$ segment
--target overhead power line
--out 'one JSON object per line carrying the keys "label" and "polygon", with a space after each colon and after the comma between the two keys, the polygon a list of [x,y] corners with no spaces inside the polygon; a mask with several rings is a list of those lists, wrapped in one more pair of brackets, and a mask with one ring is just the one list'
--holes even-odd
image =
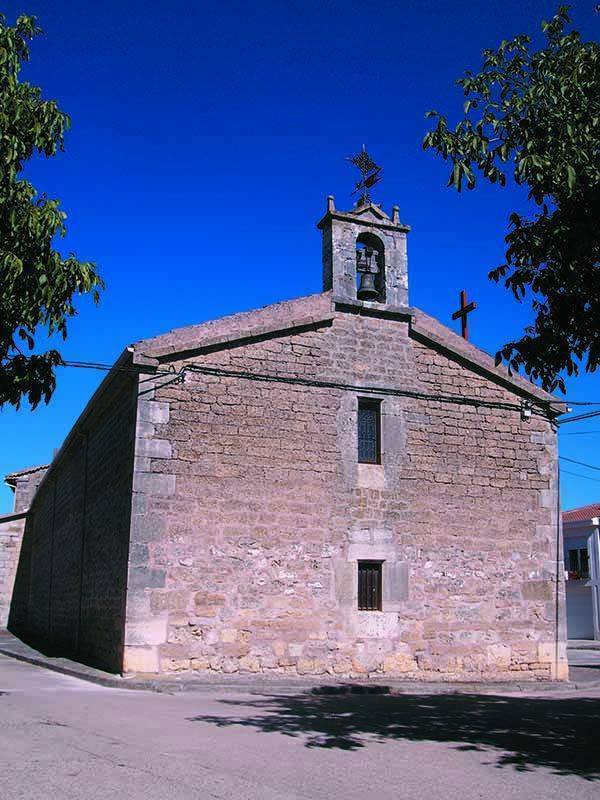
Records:
{"label": "overhead power line", "polygon": [[600,428],[595,430],[582,431],[570,432],[565,432],[559,431],[565,436],[571,436],[575,435],[579,436],[584,435],[595,435],[600,434]]}
{"label": "overhead power line", "polygon": [[562,425],[572,422],[580,421],[600,416],[600,410],[590,412],[569,417],[559,420],[557,424]]}
{"label": "overhead power line", "polygon": [[558,400],[553,402],[563,403],[572,406],[576,405],[579,406],[593,406],[600,405],[600,401],[577,401],[565,399],[563,400]]}
{"label": "overhead power line", "polygon": [[[91,369],[108,372],[113,371],[124,372],[134,374],[139,374],[139,369],[132,367],[117,367],[116,365],[112,365],[99,362],[64,361],[63,363],[57,366],[85,369]],[[167,374],[167,370],[163,370],[163,374]]]}
{"label": "overhead power line", "polygon": [[582,479],[586,479],[591,481],[600,483],[600,479],[574,472],[567,470],[561,469],[560,474],[563,475],[568,475],[577,477]]}
{"label": "overhead power line", "polygon": [[[181,371],[222,377],[230,377],[268,383],[282,383],[313,388],[334,389],[349,391],[359,394],[370,394],[396,396],[428,401],[488,408],[496,408],[521,412],[523,411],[525,401],[521,404],[487,400],[480,398],[461,395],[440,395],[393,387],[369,386],[350,384],[340,382],[242,371],[210,366],[202,364],[186,364]],[[545,415],[546,408],[542,411],[539,407],[533,410]],[[531,408],[531,404],[527,403],[527,407]]]}
{"label": "overhead power line", "polygon": [[[361,387],[329,381],[322,381],[229,370],[197,364],[186,364],[177,373],[173,368],[166,370],[157,369],[155,374],[177,376],[182,376],[188,371],[260,381],[279,382],[325,388],[335,388],[397,395],[435,401],[521,411],[523,405],[496,401],[488,401],[463,395],[436,395],[420,392],[383,387]],[[117,371],[138,374],[138,369],[131,367],[119,367],[101,362],[83,361],[65,361],[62,366],[86,369],[94,369],[108,372]],[[571,401],[570,400],[534,401],[534,406],[549,411],[554,404],[565,404],[585,406],[600,405],[600,401]],[[600,416],[600,409],[556,421],[559,425]]]}
{"label": "overhead power line", "polygon": [[[408,397],[431,401],[491,408],[497,408],[521,412],[524,404],[488,400],[462,395],[451,395],[433,394],[392,387],[370,386],[360,386],[338,382],[233,370],[201,364],[185,364],[178,372],[173,369],[165,370],[157,370],[156,374],[170,378],[166,385],[172,382],[180,382],[187,372],[273,383],[283,383],[318,388],[326,388],[346,390],[361,393],[372,393]],[[98,362],[65,361],[64,366],[95,369],[106,371],[139,372],[133,367],[116,367]],[[541,401],[535,410],[540,414],[549,410],[549,405]]]}
{"label": "overhead power line", "polygon": [[589,464],[563,456],[558,456],[561,460],[565,461],[581,466],[598,471],[600,471],[600,466],[597,466]]}

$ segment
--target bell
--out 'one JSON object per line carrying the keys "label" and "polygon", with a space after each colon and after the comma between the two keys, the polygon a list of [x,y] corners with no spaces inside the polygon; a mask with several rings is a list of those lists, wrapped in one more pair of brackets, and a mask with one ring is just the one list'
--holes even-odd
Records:
{"label": "bell", "polygon": [[357,291],[357,299],[364,301],[378,300],[379,296],[379,292],[376,287],[375,282],[375,275],[369,271],[365,273],[361,273],[359,287]]}

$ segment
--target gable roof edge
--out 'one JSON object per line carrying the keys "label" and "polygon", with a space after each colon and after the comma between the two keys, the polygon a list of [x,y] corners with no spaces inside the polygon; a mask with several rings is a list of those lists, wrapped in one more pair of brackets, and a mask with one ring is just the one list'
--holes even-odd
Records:
{"label": "gable roof edge", "polygon": [[187,354],[222,347],[235,343],[241,345],[248,344],[254,340],[286,333],[293,331],[300,331],[327,324],[333,321],[335,313],[333,312],[316,316],[309,316],[286,322],[258,325],[244,332],[216,335],[204,338],[200,341],[167,345],[162,348],[151,349],[151,353],[143,353],[134,347],[133,362],[137,364],[147,364],[176,357],[183,357]]}
{"label": "gable roof edge", "polygon": [[[495,366],[490,356],[472,345],[468,346],[473,352],[467,352],[465,347],[458,347],[451,341],[443,339],[430,330],[420,325],[418,319],[411,319],[409,326],[409,335],[425,344],[450,355],[453,359],[465,363],[477,372],[482,373],[489,379],[499,384],[521,396],[531,398],[538,404],[543,406],[554,417],[567,412],[567,404],[520,376],[512,376]],[[488,358],[491,363],[485,363]]]}
{"label": "gable roof edge", "polygon": [[189,353],[225,347],[234,343],[245,344],[254,340],[321,325],[332,321],[335,315],[330,292],[316,294],[272,304],[264,307],[226,316],[195,325],[179,328],[149,339],[140,340],[133,345],[133,359],[135,364],[158,364],[160,360],[169,361]]}

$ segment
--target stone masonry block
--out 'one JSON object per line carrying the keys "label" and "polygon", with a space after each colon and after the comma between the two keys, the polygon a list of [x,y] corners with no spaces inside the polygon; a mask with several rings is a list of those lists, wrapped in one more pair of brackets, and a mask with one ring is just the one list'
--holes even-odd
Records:
{"label": "stone masonry block", "polygon": [[150,645],[148,646],[163,644],[167,642],[167,615],[159,617],[153,617],[147,620],[131,621],[126,624],[124,644],[126,645]]}
{"label": "stone masonry block", "polygon": [[147,542],[156,540],[163,536],[166,530],[166,517],[158,513],[146,513],[132,516],[131,533],[132,541],[139,542]]}
{"label": "stone masonry block", "polygon": [[138,403],[138,409],[139,419],[144,422],[147,422],[163,424],[169,421],[169,403],[150,400],[140,400]]}
{"label": "stone masonry block", "polygon": [[552,581],[547,581],[540,580],[536,581],[527,581],[523,584],[522,593],[525,599],[533,601],[548,601],[552,599],[554,591],[554,585]]}
{"label": "stone masonry block", "polygon": [[146,457],[140,457],[137,453],[134,462],[134,469],[136,473],[142,473],[151,471],[151,459]]}
{"label": "stone masonry block", "polygon": [[175,475],[141,472],[134,473],[133,488],[134,492],[139,492],[155,496],[171,496],[175,494],[176,483],[176,479]]}
{"label": "stone masonry block", "polygon": [[377,489],[383,489],[385,484],[385,474],[383,465],[373,464],[366,464],[360,463],[358,466],[358,480],[357,485],[362,488]]}
{"label": "stone masonry block", "polygon": [[156,429],[153,423],[141,420],[138,418],[136,425],[136,436],[138,440],[145,438],[151,438],[154,436]]}
{"label": "stone masonry block", "polygon": [[353,543],[348,546],[348,560],[352,561],[365,560],[387,561],[391,562],[396,561],[397,555],[397,545],[390,543],[373,543],[369,542],[364,544]]}
{"label": "stone masonry block", "polygon": [[542,663],[551,663],[557,660],[562,661],[566,660],[567,657],[566,642],[542,642],[538,644],[538,660]]}
{"label": "stone masonry block", "polygon": [[135,542],[135,541],[130,544],[129,557],[130,564],[137,565],[147,565],[149,558],[149,551],[147,543],[143,542]]}
{"label": "stone masonry block", "polygon": [[409,595],[408,582],[408,564],[405,562],[394,562],[387,561],[383,562],[382,577],[383,603],[383,610],[391,610],[390,605],[407,600]]}
{"label": "stone masonry block", "polygon": [[[126,614],[126,618],[128,623],[132,621],[144,621],[154,614],[152,607],[152,600],[156,592],[151,593],[144,591],[129,592],[127,599]],[[163,612],[165,608],[161,608],[159,614]]]}
{"label": "stone masonry block", "polygon": [[511,661],[511,649],[509,646],[501,644],[495,644],[487,646],[487,658],[490,665],[494,668],[501,670],[509,668]]}
{"label": "stone masonry block", "polygon": [[355,601],[357,589],[357,570],[356,563],[339,559],[335,561],[335,585],[336,597],[340,605],[352,605]]}
{"label": "stone masonry block", "polygon": [[159,658],[158,647],[154,646],[148,646],[126,645],[123,649],[123,662],[122,671],[124,674],[131,673],[158,673],[160,668],[160,662]]}
{"label": "stone masonry block", "polygon": [[131,512],[134,517],[145,514],[147,510],[148,506],[148,499],[146,495],[140,492],[133,492],[132,496],[131,507]]}
{"label": "stone masonry block", "polygon": [[170,441],[166,439],[155,439],[157,438],[147,439],[146,438],[137,440],[136,449],[137,455],[152,458],[159,458],[164,459],[172,457],[172,446]]}
{"label": "stone masonry block", "polygon": [[135,566],[130,569],[129,574],[128,591],[135,591],[154,588],[164,588],[166,577],[165,571],[144,566]]}

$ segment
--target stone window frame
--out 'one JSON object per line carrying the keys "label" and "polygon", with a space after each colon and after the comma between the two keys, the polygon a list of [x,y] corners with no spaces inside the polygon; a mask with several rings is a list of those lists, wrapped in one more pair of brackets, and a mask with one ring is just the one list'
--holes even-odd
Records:
{"label": "stone window frame", "polygon": [[[390,530],[361,530],[350,533],[352,540],[343,558],[336,562],[336,595],[341,603],[353,617],[371,617],[379,613],[385,615],[400,613],[409,597],[409,563],[399,558],[398,545],[391,541],[393,534]],[[382,565],[381,610],[378,612],[358,610],[358,561],[379,561]]]}
{"label": "stone window frame", "polygon": [[[357,463],[362,464],[379,467],[383,465],[383,427],[382,423],[383,411],[383,399],[375,396],[364,396],[358,395],[356,399],[357,403],[356,409]],[[376,460],[365,460],[360,458],[359,432],[360,416],[361,409],[365,409],[376,410]]]}

